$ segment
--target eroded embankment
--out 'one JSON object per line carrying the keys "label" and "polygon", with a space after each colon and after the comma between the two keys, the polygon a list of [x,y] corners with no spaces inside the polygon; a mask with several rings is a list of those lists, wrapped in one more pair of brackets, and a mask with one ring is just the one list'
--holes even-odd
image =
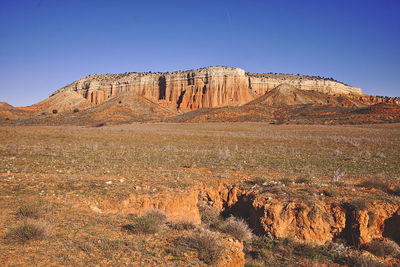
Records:
{"label": "eroded embankment", "polygon": [[134,213],[143,214],[150,209],[159,209],[165,211],[170,221],[190,221],[197,224],[201,223],[199,211],[197,206],[199,199],[219,210],[225,215],[232,215],[246,219],[255,233],[268,235],[273,238],[292,238],[316,244],[322,244],[328,241],[343,239],[350,245],[358,247],[376,238],[388,237],[400,244],[400,203],[395,201],[354,199],[315,197],[311,199],[302,195],[294,195],[287,192],[282,192],[277,185],[269,185],[262,187],[252,187],[241,184],[236,185],[232,182],[221,182],[207,185],[197,185],[178,192],[166,192],[155,195],[143,195],[133,194],[121,201],[101,201],[100,210],[106,213]]}
{"label": "eroded embankment", "polygon": [[285,195],[281,196],[275,193],[273,188],[262,191],[258,190],[248,190],[234,186],[228,187],[221,186],[217,188],[206,188],[202,194],[202,198],[207,201],[209,205],[221,210],[226,215],[232,214],[238,217],[245,218],[255,233],[268,235],[274,238],[292,238],[316,244],[321,244],[339,239],[343,239],[350,245],[357,247],[367,243],[376,238],[386,237],[400,243],[400,203],[393,201],[376,200],[366,201],[362,200],[350,201],[339,199],[327,201],[322,198],[316,198],[311,201],[306,198]]}

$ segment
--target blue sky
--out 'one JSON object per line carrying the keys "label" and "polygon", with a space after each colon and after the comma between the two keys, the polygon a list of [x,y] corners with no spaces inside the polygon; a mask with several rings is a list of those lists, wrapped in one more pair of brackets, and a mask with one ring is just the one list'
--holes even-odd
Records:
{"label": "blue sky", "polygon": [[400,1],[396,0],[312,0],[249,1],[221,0],[186,1],[50,0],[1,0],[0,5],[0,99],[16,106],[30,105],[44,99],[59,88],[89,74],[153,71],[171,71],[218,65],[240,67],[250,72],[267,72],[296,73],[329,77],[363,88],[366,94],[400,96]]}

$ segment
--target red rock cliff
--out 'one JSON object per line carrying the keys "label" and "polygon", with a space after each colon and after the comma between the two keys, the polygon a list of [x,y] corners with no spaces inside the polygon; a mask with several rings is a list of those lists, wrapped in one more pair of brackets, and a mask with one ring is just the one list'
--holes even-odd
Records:
{"label": "red rock cliff", "polygon": [[94,104],[99,104],[111,97],[123,92],[130,92],[144,97],[158,104],[186,111],[191,110],[224,106],[242,105],[262,95],[284,82],[303,90],[314,90],[329,94],[350,95],[357,98],[365,98],[363,102],[376,102],[376,99],[367,99],[361,92],[360,88],[349,86],[335,80],[317,77],[282,74],[267,74],[245,73],[244,69],[225,67],[209,67],[194,70],[162,73],[135,73],[92,75],[78,80],[56,91],[53,95],[69,91],[76,92]]}

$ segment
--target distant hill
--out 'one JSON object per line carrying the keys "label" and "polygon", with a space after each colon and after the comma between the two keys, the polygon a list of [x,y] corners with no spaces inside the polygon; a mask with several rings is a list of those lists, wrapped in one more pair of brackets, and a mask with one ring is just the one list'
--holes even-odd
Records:
{"label": "distant hill", "polygon": [[[246,73],[243,69],[226,67],[208,67],[194,70],[160,73],[133,73],[92,75],[80,79],[56,91],[48,98],[32,106],[15,108],[5,103],[0,103],[0,123],[23,124],[66,124],[89,125],[100,123],[114,124],[144,122],[165,121],[292,121],[303,123],[349,122],[344,116],[351,113],[353,117],[367,116],[374,117],[372,114],[383,112],[382,108],[370,109],[369,113],[358,111],[378,104],[390,106],[395,114],[398,107],[398,99],[369,96],[363,93],[360,88],[350,86],[330,78],[285,74],[268,74]],[[386,115],[372,122],[391,121],[399,121],[397,116]],[[369,121],[356,119],[356,121]]]}

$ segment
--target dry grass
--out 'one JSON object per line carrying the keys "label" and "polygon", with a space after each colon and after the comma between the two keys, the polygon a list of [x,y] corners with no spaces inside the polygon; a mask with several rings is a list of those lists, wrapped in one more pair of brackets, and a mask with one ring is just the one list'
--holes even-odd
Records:
{"label": "dry grass", "polygon": [[26,220],[24,221],[13,228],[6,234],[5,239],[10,242],[24,243],[30,240],[42,240],[48,237],[48,227],[46,223],[32,220]]}
{"label": "dry grass", "polygon": [[[155,123],[150,124],[92,127],[65,126],[61,127],[20,126],[14,127],[0,126],[0,195],[2,203],[0,210],[0,224],[6,226],[14,226],[16,219],[42,218],[42,210],[20,204],[26,200],[33,204],[41,199],[55,207],[44,214],[52,229],[52,236],[44,242],[27,242],[23,245],[0,244],[0,251],[7,251],[0,258],[0,265],[63,265],[76,266],[89,264],[102,266],[109,265],[195,265],[199,263],[186,254],[177,259],[165,255],[167,246],[180,235],[186,235],[197,230],[183,224],[176,227],[166,227],[156,235],[128,235],[120,229],[120,225],[133,225],[136,219],[116,213],[122,202],[146,196],[150,199],[187,193],[189,188],[199,184],[211,185],[217,181],[236,182],[258,180],[260,191],[264,190],[270,196],[290,201],[298,195],[307,201],[317,199],[332,201],[334,197],[350,203],[352,199],[387,199],[398,202],[400,183],[400,124],[349,126],[288,125],[271,125],[263,123],[234,123],[168,124]],[[267,249],[264,256],[278,265],[287,261],[278,257],[295,253],[296,248],[278,241],[279,250]],[[377,181],[391,186],[389,190],[376,190],[371,197],[371,189],[356,185],[365,180]],[[222,221],[217,210],[201,211],[203,224],[217,224]],[[336,185],[331,198],[319,195],[331,184],[336,171],[346,173]],[[312,183],[305,185],[291,183],[300,177],[310,178]],[[146,214],[137,225],[152,225]],[[7,236],[4,226],[0,231],[1,236]],[[309,258],[296,256],[298,262]],[[325,257],[320,262],[332,262]],[[92,205],[99,211],[91,210]]]}
{"label": "dry grass", "polygon": [[27,203],[20,206],[16,214],[17,217],[26,218],[31,218],[36,219],[40,218],[43,214],[43,211],[41,205],[40,207],[40,203]]}

